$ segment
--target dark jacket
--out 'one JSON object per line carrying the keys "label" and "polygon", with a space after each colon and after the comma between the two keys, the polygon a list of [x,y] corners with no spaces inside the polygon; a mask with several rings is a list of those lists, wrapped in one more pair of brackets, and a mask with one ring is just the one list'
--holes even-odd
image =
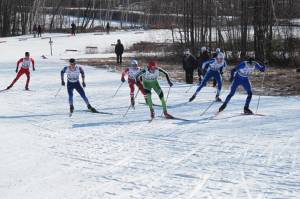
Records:
{"label": "dark jacket", "polygon": [[197,69],[198,63],[197,65],[197,60],[194,56],[190,54],[191,55],[184,55],[182,60],[183,68],[183,69],[187,71],[188,70],[193,70]]}
{"label": "dark jacket", "polygon": [[115,47],[115,53],[118,55],[123,54],[124,50],[124,47],[122,43],[117,43]]}

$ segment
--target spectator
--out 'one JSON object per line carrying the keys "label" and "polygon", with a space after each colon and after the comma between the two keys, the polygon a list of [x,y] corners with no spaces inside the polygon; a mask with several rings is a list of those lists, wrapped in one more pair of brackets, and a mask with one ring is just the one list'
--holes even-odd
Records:
{"label": "spectator", "polygon": [[200,54],[197,60],[198,60],[198,70],[199,84],[202,80],[203,75],[204,76],[206,72],[202,69],[202,65],[206,62],[210,60],[210,57],[208,51],[206,47],[202,47],[200,53]]}
{"label": "spectator", "polygon": [[38,25],[38,37],[42,37],[42,29],[41,25]]}
{"label": "spectator", "polygon": [[34,39],[35,38],[36,38],[38,30],[37,25],[35,23],[32,30],[33,30]]}
{"label": "spectator", "polygon": [[117,62],[118,64],[122,64],[122,55],[124,51],[124,48],[123,43],[122,45],[120,38],[119,40],[118,38],[117,43],[115,47],[115,51],[117,58]]}
{"label": "spectator", "polygon": [[189,84],[193,84],[193,77],[194,71],[197,67],[197,59],[191,53],[189,49],[186,49],[184,52],[182,61],[183,65],[183,69],[185,70],[186,75],[186,83]]}
{"label": "spectator", "polygon": [[71,35],[75,36],[76,32],[76,26],[74,22],[72,22],[71,27]]}
{"label": "spectator", "polygon": [[108,35],[110,32],[110,25],[108,21],[106,25],[106,31]]}

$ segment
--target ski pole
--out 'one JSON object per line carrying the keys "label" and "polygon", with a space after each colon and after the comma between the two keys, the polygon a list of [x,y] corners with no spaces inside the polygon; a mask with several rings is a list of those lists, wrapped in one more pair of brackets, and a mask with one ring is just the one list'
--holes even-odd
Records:
{"label": "ski pole", "polygon": [[212,101],[209,105],[200,115],[201,116],[203,116],[211,107],[216,101],[214,101],[216,100]]}
{"label": "ski pole", "polygon": [[55,95],[55,99],[57,97],[60,92],[62,88],[62,85],[58,90],[56,94]]}
{"label": "ski pole", "polygon": [[192,89],[194,85],[193,84],[184,92],[187,93]]}
{"label": "ski pole", "polygon": [[[264,85],[265,78],[266,74],[266,72],[264,72],[264,73],[261,85],[261,91],[263,89]],[[256,112],[254,113],[257,113],[259,108],[261,96],[261,94],[259,94],[258,103],[257,102]]]}
{"label": "ski pole", "polygon": [[124,82],[121,82],[120,86],[118,88],[115,93],[112,97],[114,98],[117,94],[122,86]]}
{"label": "ski pole", "polygon": [[[128,108],[127,109],[127,110],[123,116],[123,118],[127,116],[128,112],[132,106],[131,103]],[[138,95],[140,90],[138,90],[134,98],[135,99],[136,99]]]}

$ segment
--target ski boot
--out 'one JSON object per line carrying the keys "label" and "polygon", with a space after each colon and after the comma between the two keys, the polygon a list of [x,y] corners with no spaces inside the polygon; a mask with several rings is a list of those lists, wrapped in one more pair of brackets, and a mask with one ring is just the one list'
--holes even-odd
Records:
{"label": "ski boot", "polygon": [[175,118],[171,115],[166,111],[163,112],[166,119],[172,119]]}
{"label": "ski boot", "polygon": [[249,115],[253,115],[254,113],[248,108],[250,107],[245,106],[244,109],[244,114]]}
{"label": "ski boot", "polygon": [[196,94],[194,94],[189,100],[189,102],[191,102],[196,98]]}
{"label": "ski boot", "polygon": [[72,105],[70,105],[70,113],[72,114],[74,111],[74,106]]}
{"label": "ski boot", "polygon": [[97,110],[89,104],[88,103],[87,108],[93,113],[97,113]]}
{"label": "ski boot", "polygon": [[135,106],[135,101],[134,97],[131,97],[131,105],[133,109]]}
{"label": "ski boot", "polygon": [[222,102],[222,99],[218,96],[220,95],[216,95],[215,100],[217,102]]}
{"label": "ski boot", "polygon": [[219,112],[221,112],[226,108],[227,104],[225,103],[224,102],[220,108],[219,107]]}
{"label": "ski boot", "polygon": [[154,109],[152,108],[150,109],[151,119],[154,119],[155,115]]}
{"label": "ski boot", "polygon": [[29,87],[27,85],[25,88],[26,91],[29,91]]}
{"label": "ski boot", "polygon": [[5,89],[7,90],[11,89],[12,86],[9,86]]}

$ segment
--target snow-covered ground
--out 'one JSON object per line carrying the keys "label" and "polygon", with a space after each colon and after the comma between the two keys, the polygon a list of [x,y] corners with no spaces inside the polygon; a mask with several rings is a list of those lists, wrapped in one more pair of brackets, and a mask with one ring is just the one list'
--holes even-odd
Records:
{"label": "snow-covered ground", "polygon": [[[111,115],[92,114],[85,112],[86,108],[79,96],[75,95],[75,114],[69,119],[66,89],[64,88],[55,99],[54,95],[60,87],[60,69],[66,64],[62,59],[70,58],[73,54],[65,54],[65,48],[81,50],[74,57],[85,57],[82,50],[88,45],[97,45],[101,52],[109,51],[116,39],[121,38],[127,46],[137,41],[164,40],[167,35],[164,31],[147,31],[143,34],[134,34],[134,32],[120,32],[106,35],[81,34],[76,37],[58,37],[54,39],[54,57],[44,60],[39,57],[43,54],[49,57],[49,40],[31,39],[20,41],[16,38],[0,38],[0,42],[6,39],[7,43],[0,43],[0,87],[5,88],[14,77],[15,61],[28,49],[37,60],[37,71],[32,73],[31,91],[24,91],[24,76],[11,91],[0,93],[0,199],[39,199],[43,198],[80,199],[102,198],[171,199],[178,198],[182,199],[205,198],[235,199],[245,198],[249,199],[300,198],[300,163],[299,158],[300,148],[300,100],[296,97],[262,97],[259,112],[267,116],[239,116],[246,96],[241,94],[235,96],[224,113],[213,119],[209,119],[221,104],[214,104],[205,116],[200,116],[201,112],[209,105],[214,96],[214,88],[206,88],[193,103],[185,104],[191,93],[185,93],[186,85],[177,83],[171,91],[168,101],[169,111],[176,116],[191,120],[187,121],[166,120],[159,117],[149,124],[149,110],[143,104],[137,104],[136,110],[130,110],[126,118],[122,117],[129,104],[129,89],[125,84],[116,97],[111,97],[120,83],[120,74],[85,66],[87,87],[86,92],[92,104],[101,111],[113,114]],[[251,108],[255,109],[258,97],[254,95]],[[156,106],[156,116],[161,115],[161,108]],[[168,90],[164,81],[161,81],[166,94]],[[143,97],[139,95],[137,101],[143,103]],[[155,103],[159,103],[158,98],[154,96]],[[222,97],[228,94],[226,89]]]}

